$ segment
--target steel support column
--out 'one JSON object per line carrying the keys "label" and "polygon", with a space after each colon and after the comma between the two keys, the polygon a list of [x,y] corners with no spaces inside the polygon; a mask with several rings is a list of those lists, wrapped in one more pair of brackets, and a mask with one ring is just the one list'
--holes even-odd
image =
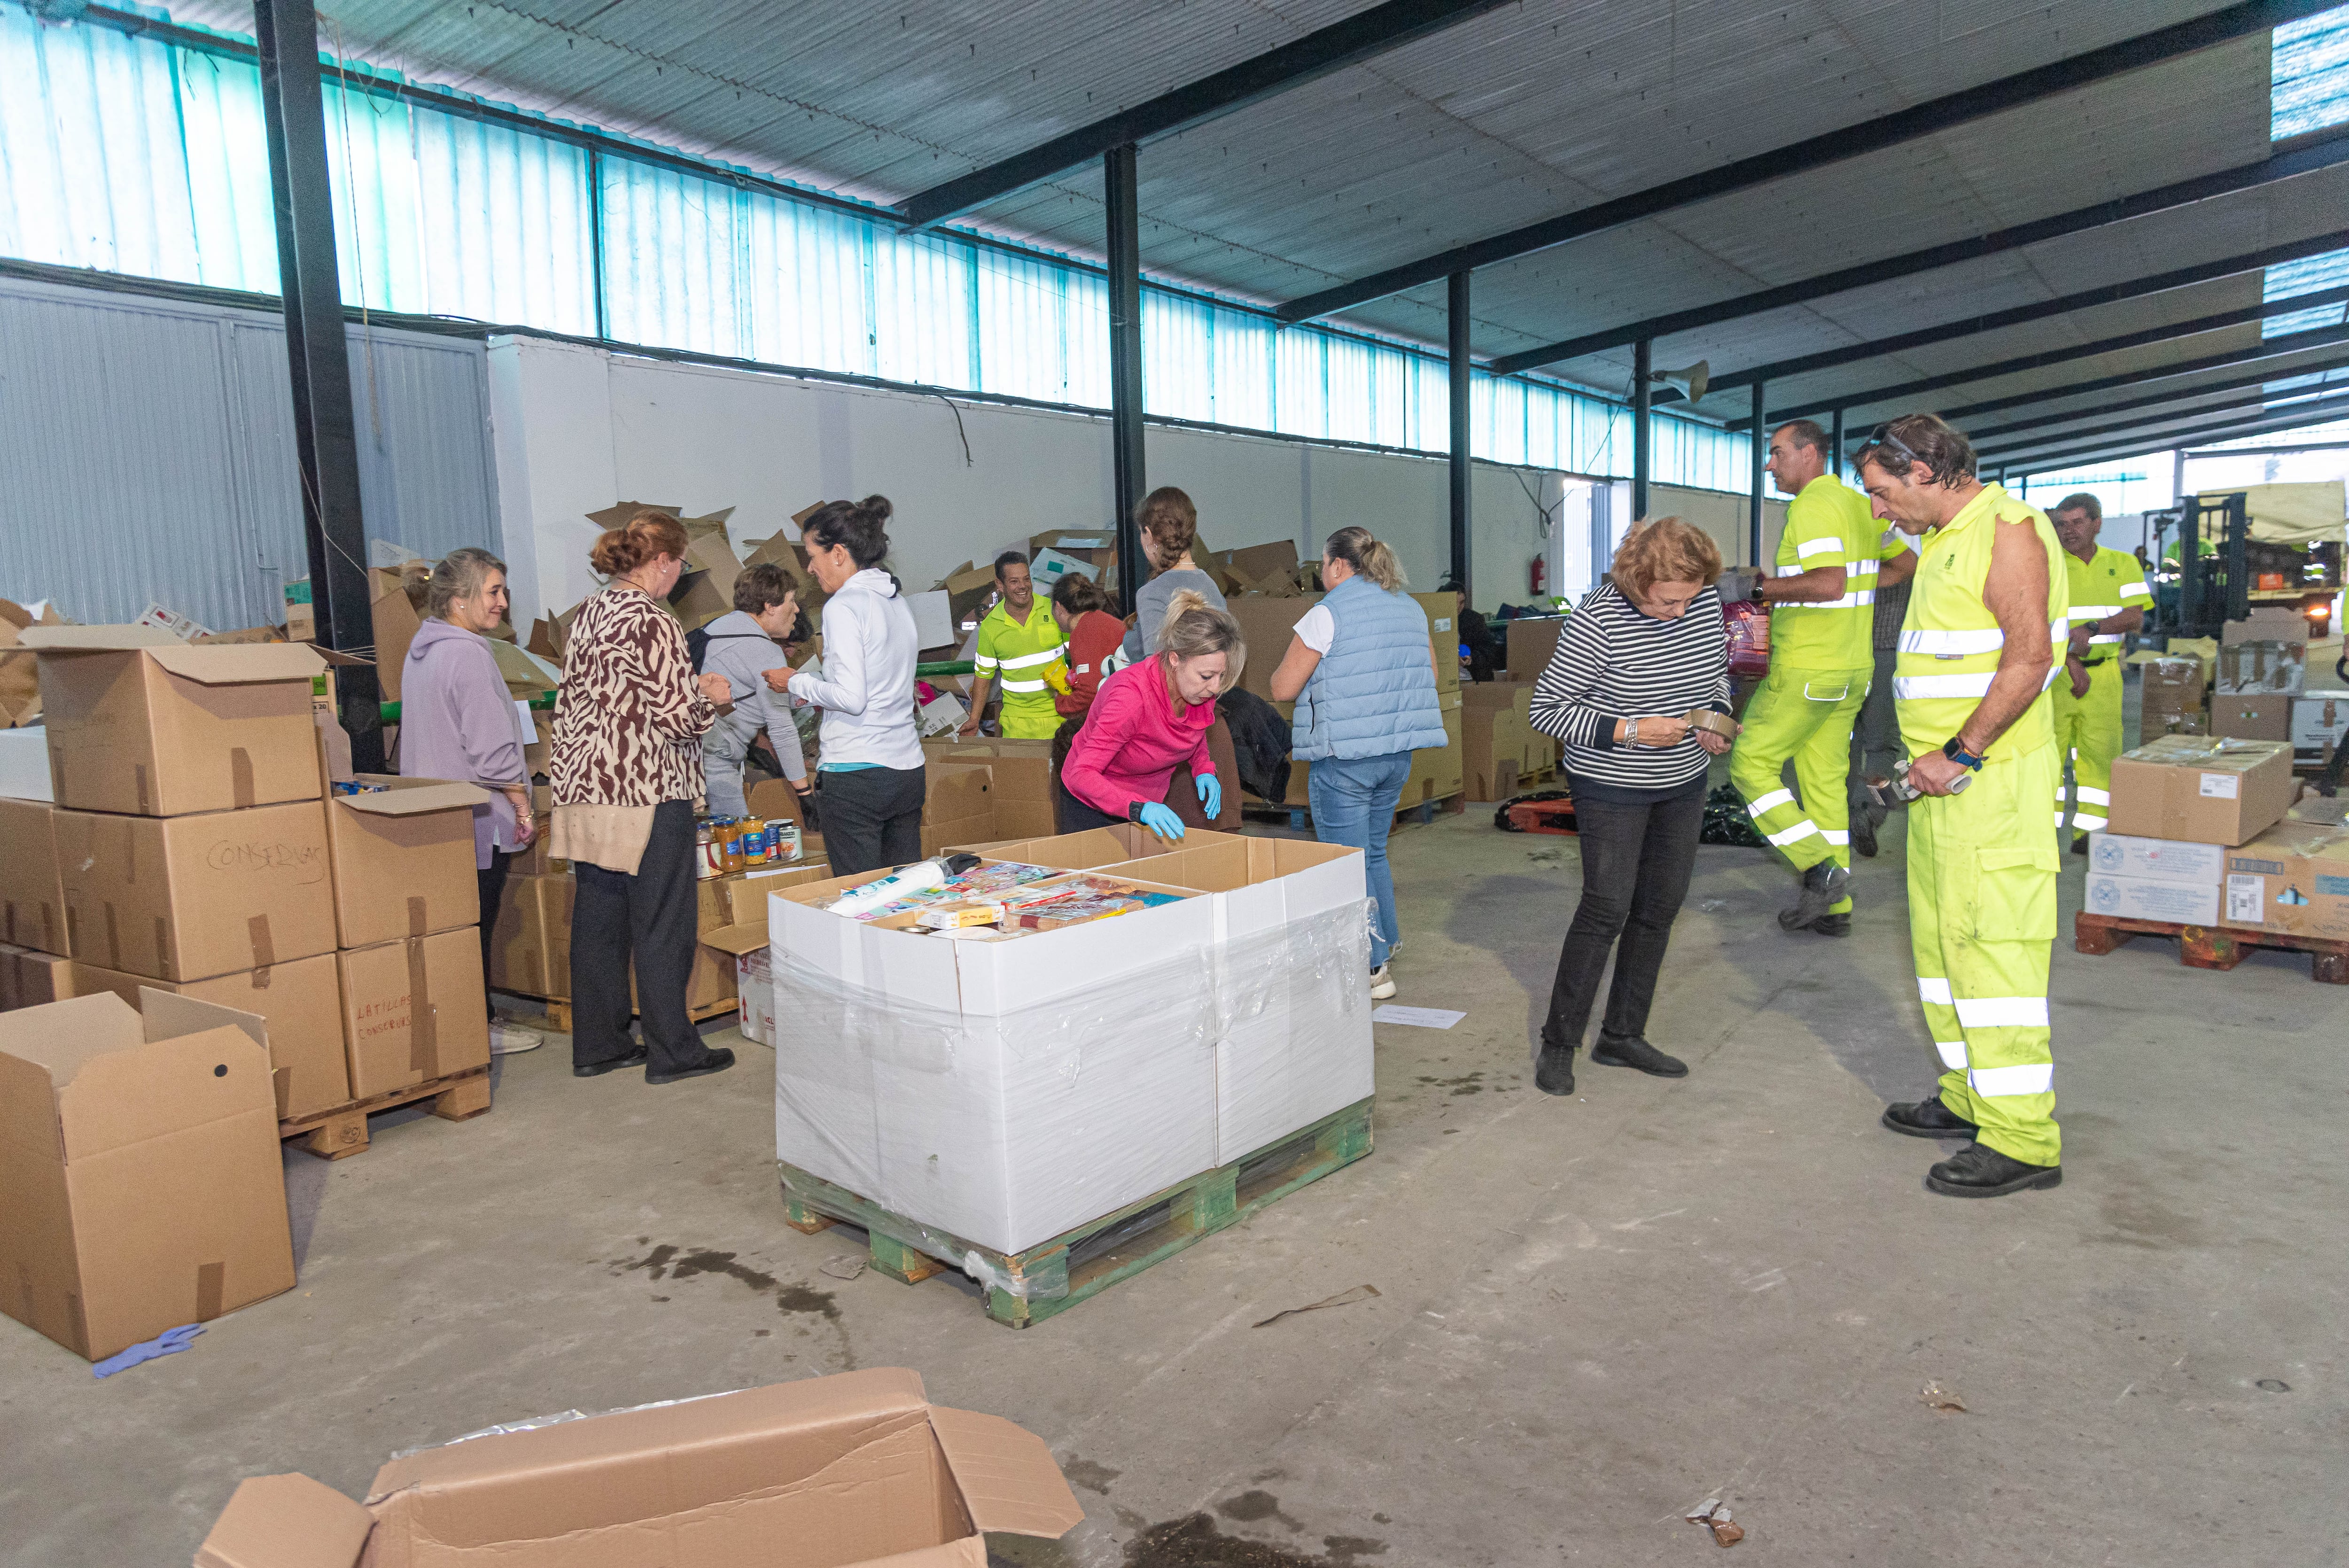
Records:
{"label": "steel support column", "polygon": [[1103,157],[1110,317],[1112,421],[1120,611],[1132,614],[1135,593],[1146,575],[1136,518],[1146,483],[1136,149],[1130,143],[1111,150]]}
{"label": "steel support column", "polygon": [[1632,521],[1643,519],[1648,511],[1651,460],[1651,369],[1652,341],[1641,338],[1634,346],[1632,409],[1633,426],[1633,469],[1631,500]]}
{"label": "steel support column", "polygon": [[1847,466],[1845,451],[1846,433],[1844,409],[1838,407],[1832,411],[1830,438],[1831,452],[1828,471],[1840,480],[1843,476]]}
{"label": "steel support column", "polygon": [[[273,191],[296,449],[317,643],[342,653],[371,649],[374,639],[348,356],[339,288],[315,9],[312,0],[255,0],[255,21],[264,113]],[[373,665],[351,665],[336,672],[340,721],[351,737],[354,765],[361,771],[381,771],[384,763],[379,688]]]}
{"label": "steel support column", "polygon": [[1464,609],[1469,603],[1470,525],[1472,511],[1472,366],[1470,337],[1471,274],[1464,271],[1451,274],[1448,281],[1450,546],[1451,573]]}
{"label": "steel support column", "polygon": [[1750,443],[1749,525],[1748,564],[1760,565],[1762,557],[1763,515],[1765,466],[1769,449],[1769,431],[1763,422],[1764,407],[1764,387],[1757,382],[1752,390],[1752,407],[1754,428]]}

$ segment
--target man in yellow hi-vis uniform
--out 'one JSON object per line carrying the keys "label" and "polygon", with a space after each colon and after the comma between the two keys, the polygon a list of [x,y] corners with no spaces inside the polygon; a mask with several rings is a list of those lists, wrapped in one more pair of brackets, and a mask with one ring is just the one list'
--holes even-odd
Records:
{"label": "man in yellow hi-vis uniform", "polygon": [[[2141,563],[2130,553],[2096,545],[2101,525],[2101,504],[2092,492],[2067,495],[2050,513],[2064,550],[2069,591],[2069,644],[2063,671],[2053,686],[2055,741],[2073,775],[2072,847],[2075,853],[2086,853],[2088,832],[2106,826],[2112,760],[2122,749],[2122,647],[2125,637],[2142,627],[2145,608],[2152,603]],[[2054,819],[2060,839],[2065,817],[2065,789],[2059,774],[2054,800]]]}
{"label": "man in yellow hi-vis uniform", "polygon": [[[1797,419],[1773,432],[1767,467],[1780,490],[1794,497],[1776,552],[1776,575],[1740,586],[1771,608],[1769,671],[1748,704],[1731,758],[1731,777],[1762,834],[1791,861],[1802,878],[1797,903],[1777,916],[1784,929],[1847,936],[1850,921],[1847,777],[1852,731],[1874,672],[1870,636],[1882,531],[1869,515],[1867,500],[1836,476],[1826,434],[1814,421]],[[1800,798],[1783,782],[1787,761],[1792,760]]]}
{"label": "man in yellow hi-vis uniform", "polygon": [[1006,551],[995,562],[995,577],[1000,598],[978,628],[975,650],[975,678],[969,715],[960,733],[977,733],[991,684],[999,683],[1003,693],[999,727],[1003,738],[1052,738],[1061,721],[1044,672],[1061,659],[1066,637],[1048,605],[1035,598],[1027,555]]}
{"label": "man in yellow hi-vis uniform", "polygon": [[1887,1107],[1883,1124],[1910,1136],[1973,1140],[1961,1153],[1930,1168],[1927,1186],[1949,1196],[1990,1197],[2061,1182],[2060,1137],[2054,1119],[2047,989],[2059,861],[2046,805],[2061,772],[2049,689],[2068,630],[2068,584],[2054,525],[2038,511],[1976,478],[1972,450],[1963,437],[1935,416],[1912,414],[1878,427],[1858,451],[1857,468],[1876,515],[1923,538],[1895,669],[1895,695],[1911,785],[1921,794],[1910,804],[1907,851],[1912,949],[1924,1015],[1944,1067],[1938,1098]]}

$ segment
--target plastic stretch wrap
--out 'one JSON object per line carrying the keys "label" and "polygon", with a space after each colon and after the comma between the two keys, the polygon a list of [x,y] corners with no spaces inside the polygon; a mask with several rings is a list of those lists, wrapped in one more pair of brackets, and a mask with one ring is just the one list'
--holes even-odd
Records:
{"label": "plastic stretch wrap", "polygon": [[981,1284],[1019,1293],[1027,1282],[1003,1279],[970,1246],[1016,1253],[1264,1146],[1372,1092],[1365,927],[1357,859],[1350,890],[1310,913],[1288,914],[1277,882],[1216,895],[1001,943],[952,943],[865,928],[820,911],[776,910],[773,954],[778,1157],[917,1223],[934,1255],[958,1259]]}

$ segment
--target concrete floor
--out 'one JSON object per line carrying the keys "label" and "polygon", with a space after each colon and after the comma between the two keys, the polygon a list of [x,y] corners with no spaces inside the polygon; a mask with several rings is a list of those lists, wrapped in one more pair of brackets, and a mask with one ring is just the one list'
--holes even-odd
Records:
{"label": "concrete floor", "polygon": [[[1717,1550],[1681,1512],[1718,1493],[1747,1528],[1744,1563],[2209,1564],[2341,1563],[2349,1171],[2333,1119],[2349,1082],[2342,992],[2312,985],[2305,958],[2261,953],[2230,975],[2186,971],[2160,941],[2091,960],[2057,946],[2054,988],[2067,1180],[2061,1190],[1974,1204],[1930,1195],[1920,1178],[1940,1150],[1878,1128],[1881,1101],[1924,1092],[1934,1075],[1907,963],[1898,828],[1859,874],[1860,919],[1850,941],[1785,937],[1770,918],[1790,882],[1755,850],[1704,850],[1651,1036],[1693,1064],[1677,1084],[1586,1066],[1581,1098],[1558,1101],[1531,1088],[1528,1039],[1578,882],[1573,841],[1496,834],[1487,808],[1399,834],[1403,1003],[1466,1010],[1451,1032],[1381,1026],[1376,1153],[1057,1320],[1019,1334],[986,1322],[957,1275],[916,1285],[818,1272],[854,1241],[783,1227],[771,1161],[771,1057],[755,1047],[731,1075],[669,1088],[570,1078],[562,1045],[501,1063],[495,1112],[466,1125],[378,1118],[371,1151],[334,1166],[289,1157],[301,1282],[294,1293],[215,1322],[192,1350],[103,1383],[50,1342],[0,1322],[0,1562],[26,1568],[183,1563],[240,1476],[297,1469],[354,1494],[392,1452],[550,1410],[605,1408],[858,1367],[916,1367],[936,1400],[1001,1413],[1047,1438],[1090,1515],[1063,1543],[994,1539],[1010,1564],[1639,1564],[1704,1561]],[[1261,1317],[1367,1283],[1378,1298],[1251,1329]],[[1929,1382],[1957,1392],[1964,1414],[1928,1408]],[[2067,862],[2065,929],[2082,878]]]}

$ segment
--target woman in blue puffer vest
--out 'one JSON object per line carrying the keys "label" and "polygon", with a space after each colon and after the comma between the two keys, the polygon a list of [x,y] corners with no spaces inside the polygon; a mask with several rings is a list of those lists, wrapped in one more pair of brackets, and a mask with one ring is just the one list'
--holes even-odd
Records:
{"label": "woman in blue puffer vest", "polygon": [[1443,748],[1447,742],[1438,702],[1434,651],[1427,614],[1404,591],[1406,581],[1391,550],[1361,527],[1346,527],[1328,537],[1320,569],[1326,596],[1299,620],[1286,655],[1269,680],[1274,699],[1295,702],[1291,755],[1310,765],[1307,789],[1317,839],[1365,851],[1367,889],[1377,903],[1377,924],[1371,937],[1371,996],[1381,1000],[1396,994],[1386,963],[1400,936],[1386,845],[1415,749]]}

